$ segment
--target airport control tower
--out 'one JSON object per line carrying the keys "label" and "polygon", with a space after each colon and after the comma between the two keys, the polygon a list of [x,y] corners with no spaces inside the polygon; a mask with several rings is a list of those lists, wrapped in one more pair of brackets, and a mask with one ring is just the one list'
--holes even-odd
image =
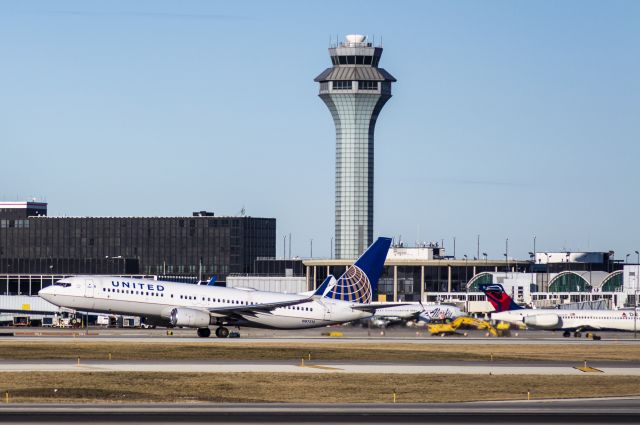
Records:
{"label": "airport control tower", "polygon": [[394,77],[378,66],[383,49],[367,42],[365,35],[348,35],[345,42],[328,48],[333,66],[325,70],[314,80],[320,83],[320,96],[331,112],[336,128],[335,230],[335,253],[337,259],[352,259],[358,257],[373,240],[374,148],[374,131],[377,118],[383,106],[391,96],[391,83],[397,81]]}

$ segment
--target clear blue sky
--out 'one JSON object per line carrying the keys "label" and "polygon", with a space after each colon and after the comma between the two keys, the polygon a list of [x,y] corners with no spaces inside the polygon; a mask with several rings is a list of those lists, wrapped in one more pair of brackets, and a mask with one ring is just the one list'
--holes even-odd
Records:
{"label": "clear blue sky", "polygon": [[407,242],[444,240],[448,249],[457,236],[457,255],[475,255],[476,235],[481,234],[481,250],[501,258],[508,237],[511,256],[526,257],[536,234],[538,250],[615,250],[617,259],[640,248],[640,1],[324,1],[320,2],[204,1],[0,1],[0,200],[46,197],[52,215],[182,215],[206,208],[222,215],[236,215],[244,206],[248,215],[277,217],[278,254],[282,255],[282,234],[293,234],[293,255],[309,256],[309,239],[314,238],[314,256],[328,256],[333,227],[335,133],[331,116],[319,97],[313,78],[330,64],[327,49],[331,35],[361,33],[382,38],[385,50],[380,64],[397,78],[393,97],[382,111],[376,130],[375,234],[401,237]]}

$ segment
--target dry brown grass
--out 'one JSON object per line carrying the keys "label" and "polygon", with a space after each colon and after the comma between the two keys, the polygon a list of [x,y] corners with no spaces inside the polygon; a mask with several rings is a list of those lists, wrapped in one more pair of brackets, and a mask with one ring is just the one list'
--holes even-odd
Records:
{"label": "dry brown grass", "polygon": [[527,375],[520,376],[448,375],[346,374],[238,373],[206,374],[180,373],[99,373],[81,372],[65,373],[46,372],[42,373],[0,373],[0,390],[2,395],[9,390],[10,402],[82,402],[127,403],[150,402],[263,402],[382,403],[391,402],[393,389],[397,391],[399,402],[452,402],[482,400],[505,400],[526,399],[527,390],[531,392],[533,398],[560,398],[640,395],[640,377],[631,376],[611,377],[586,375],[582,376],[549,376]]}
{"label": "dry brown grass", "polygon": [[13,341],[0,343],[0,359],[74,359],[78,357],[85,359],[106,359],[111,352],[114,359],[127,360],[159,360],[164,359],[187,360],[277,360],[297,359],[311,352],[314,360],[409,361],[456,360],[469,361],[488,360],[491,355],[497,360],[562,360],[566,361],[599,360],[640,361],[640,350],[634,346],[614,343],[556,344],[535,345],[515,344],[418,344],[298,343],[234,343],[224,342],[208,343],[186,342],[157,343],[151,342],[139,343],[88,341],[79,339],[71,342]]}

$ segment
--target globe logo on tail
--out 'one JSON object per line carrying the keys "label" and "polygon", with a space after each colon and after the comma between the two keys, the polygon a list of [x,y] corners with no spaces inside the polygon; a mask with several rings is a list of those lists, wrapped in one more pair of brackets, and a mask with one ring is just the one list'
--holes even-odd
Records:
{"label": "globe logo on tail", "polygon": [[367,304],[371,303],[372,298],[371,285],[367,275],[358,267],[353,265],[338,279],[335,286],[328,295],[329,298],[357,303]]}

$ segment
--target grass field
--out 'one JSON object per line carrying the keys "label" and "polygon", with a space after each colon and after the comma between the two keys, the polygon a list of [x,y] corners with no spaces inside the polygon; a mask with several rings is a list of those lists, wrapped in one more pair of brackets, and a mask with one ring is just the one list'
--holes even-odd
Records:
{"label": "grass field", "polygon": [[214,344],[190,342],[154,343],[134,343],[103,341],[84,341],[79,339],[74,341],[44,342],[23,340],[0,343],[0,359],[22,359],[26,360],[49,359],[107,359],[110,352],[114,360],[159,360],[164,359],[183,360],[279,360],[298,359],[311,353],[313,360],[412,361],[456,360],[469,361],[488,360],[493,355],[494,360],[549,360],[570,361],[597,360],[640,361],[640,350],[635,346],[614,343],[604,344],[600,343],[531,345],[515,344],[493,345],[480,343],[471,345],[419,344],[383,344],[271,343],[232,343],[218,342]]}
{"label": "grass field", "polygon": [[552,376],[422,375],[302,374],[244,373],[201,374],[183,373],[90,373],[86,372],[68,373],[0,373],[0,393],[3,397],[8,390],[10,403],[39,402],[64,403],[78,402],[82,403],[195,402],[250,402],[383,403],[392,402],[392,394],[396,389],[398,402],[453,402],[483,400],[524,400],[529,390],[533,399],[640,395],[640,377],[568,376]]}

